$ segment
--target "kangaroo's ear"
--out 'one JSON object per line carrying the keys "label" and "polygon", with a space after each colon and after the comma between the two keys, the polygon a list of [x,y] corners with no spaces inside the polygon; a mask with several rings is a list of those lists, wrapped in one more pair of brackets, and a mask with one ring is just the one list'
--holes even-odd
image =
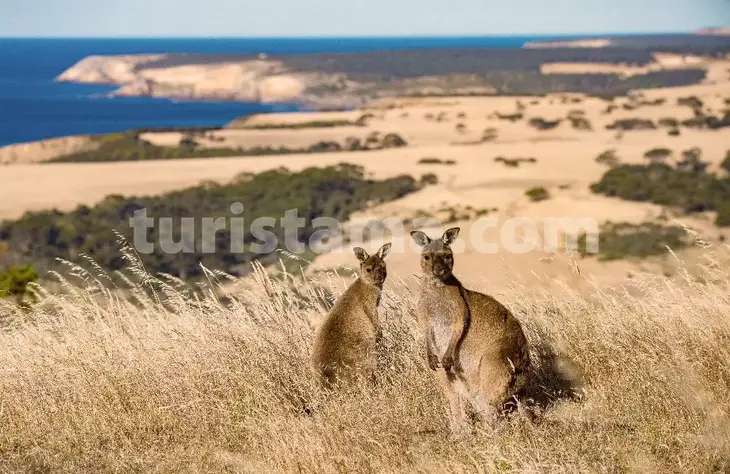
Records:
{"label": "kangaroo's ear", "polygon": [[363,248],[359,247],[355,247],[353,250],[357,258],[360,262],[363,262],[369,258],[368,254]]}
{"label": "kangaroo's ear", "polygon": [[390,243],[386,243],[379,249],[376,255],[380,258],[383,259],[387,256],[390,251],[392,244]]}
{"label": "kangaroo's ear", "polygon": [[442,239],[444,244],[447,245],[451,245],[458,237],[460,231],[460,227],[453,227],[455,228],[448,229],[443,235]]}
{"label": "kangaroo's ear", "polygon": [[426,246],[427,245],[431,242],[431,240],[424,232],[415,230],[410,232],[410,234],[415,243],[422,247]]}

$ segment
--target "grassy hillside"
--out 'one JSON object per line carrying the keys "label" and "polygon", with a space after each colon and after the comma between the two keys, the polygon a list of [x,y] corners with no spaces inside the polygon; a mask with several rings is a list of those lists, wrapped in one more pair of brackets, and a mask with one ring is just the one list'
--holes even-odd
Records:
{"label": "grassy hillside", "polygon": [[[730,319],[728,275],[709,273],[701,284],[689,278],[678,285],[663,279],[636,281],[643,297],[601,291],[588,299],[563,287],[539,289],[516,283],[512,292],[499,296],[526,325],[538,374],[530,393],[542,401],[542,414],[534,425],[519,416],[501,422],[495,431],[479,431],[459,442],[449,438],[443,398],[423,357],[421,337],[413,318],[415,299],[385,291],[381,317],[384,325],[377,382],[351,391],[326,393],[317,388],[307,366],[315,322],[323,315],[322,296],[327,290],[307,281],[272,281],[260,272],[253,287],[235,292],[225,306],[217,298],[192,299],[169,283],[144,277],[156,296],[146,297],[142,286],[129,290],[131,303],[104,288],[104,280],[75,268],[66,296],[46,296],[30,315],[0,301],[0,318],[7,330],[0,332],[0,472],[218,472],[396,472],[625,472],[727,472],[730,468]],[[582,374],[582,397],[571,401],[555,367],[555,360],[570,361]],[[335,295],[342,292],[341,280],[333,278]]]}
{"label": "grassy hillside", "polygon": [[[94,206],[81,206],[70,212],[54,211],[28,212],[19,220],[0,222],[0,242],[4,242],[15,260],[35,265],[39,270],[51,269],[58,258],[74,261],[82,254],[88,255],[107,270],[117,270],[124,265],[114,229],[131,242],[133,233],[129,221],[137,210],[147,209],[147,217],[173,217],[172,236],[174,242],[180,242],[181,217],[196,218],[195,248],[193,252],[170,254],[165,252],[156,244],[154,254],[142,256],[147,267],[152,273],[163,272],[182,277],[201,277],[200,263],[240,275],[254,258],[265,265],[277,260],[274,252],[264,255],[251,253],[251,245],[260,243],[251,232],[251,222],[260,217],[276,218],[277,225],[270,229],[280,242],[284,241],[284,232],[279,221],[288,209],[296,209],[306,223],[299,231],[298,240],[306,243],[315,230],[311,220],[325,216],[345,222],[351,213],[368,205],[392,200],[419,189],[420,185],[411,177],[405,175],[381,181],[366,179],[363,169],[353,165],[342,164],[334,167],[311,168],[295,173],[280,168],[255,175],[243,174],[226,184],[209,183],[159,196],[136,197],[110,196]],[[212,218],[225,217],[225,229],[216,233],[215,254],[201,253],[202,221],[203,217]],[[244,247],[240,249],[231,248],[231,217],[244,218]],[[162,229],[158,222],[148,233],[149,242],[159,242]],[[244,205],[244,212],[236,215],[231,212],[231,205],[237,202]]]}

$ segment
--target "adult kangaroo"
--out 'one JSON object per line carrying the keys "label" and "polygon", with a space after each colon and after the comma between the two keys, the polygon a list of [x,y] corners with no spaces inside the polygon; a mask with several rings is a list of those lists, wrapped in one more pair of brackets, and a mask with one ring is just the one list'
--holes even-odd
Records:
{"label": "adult kangaroo", "polygon": [[520,323],[507,308],[491,296],[465,288],[453,273],[454,259],[451,244],[457,239],[460,228],[450,228],[438,239],[432,239],[420,231],[411,231],[411,237],[422,249],[420,262],[423,276],[417,310],[420,325],[425,335],[427,360],[430,368],[436,372],[450,405],[450,426],[454,435],[462,435],[470,430],[464,402],[468,401],[483,416],[485,423],[492,423],[501,409],[523,389],[530,371],[530,362],[527,340]]}

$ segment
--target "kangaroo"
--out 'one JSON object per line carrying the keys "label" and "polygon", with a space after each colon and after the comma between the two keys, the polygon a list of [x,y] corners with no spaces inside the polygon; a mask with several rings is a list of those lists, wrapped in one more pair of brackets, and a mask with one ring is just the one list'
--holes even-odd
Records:
{"label": "kangaroo", "polygon": [[360,263],[360,275],[338,300],[316,332],[311,362],[315,372],[324,386],[332,386],[336,381],[349,382],[361,375],[374,376],[376,340],[381,336],[377,309],[380,303],[383,284],[387,275],[384,259],[390,250],[392,244],[388,243],[380,248],[376,254],[371,256],[362,248],[356,246],[353,250]]}
{"label": "kangaroo", "polygon": [[487,423],[493,422],[501,409],[525,386],[531,368],[526,338],[519,322],[508,309],[491,296],[466,289],[453,274],[454,261],[451,245],[457,238],[460,228],[451,228],[439,239],[432,239],[420,231],[411,231],[412,239],[422,248],[421,263],[423,278],[417,309],[419,321],[426,338],[426,355],[430,369],[436,371],[450,406],[450,426],[454,435],[461,436],[469,430],[464,401],[468,401]]}

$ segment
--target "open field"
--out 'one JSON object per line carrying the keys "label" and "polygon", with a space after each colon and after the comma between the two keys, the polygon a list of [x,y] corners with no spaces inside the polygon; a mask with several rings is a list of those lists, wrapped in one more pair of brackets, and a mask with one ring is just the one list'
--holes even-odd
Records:
{"label": "open field", "polygon": [[[130,303],[107,290],[89,274],[88,287],[72,279],[66,296],[48,296],[30,316],[0,301],[0,322],[7,327],[0,334],[0,470],[10,472],[369,472],[616,472],[639,473],[688,472],[726,472],[730,467],[730,367],[727,274],[709,268],[705,284],[689,278],[676,285],[660,277],[636,280],[642,298],[600,290],[589,299],[554,282],[542,288],[516,282],[498,295],[525,324],[538,371],[530,391],[538,417],[534,424],[517,415],[500,422],[493,431],[477,428],[473,437],[458,441],[448,438],[444,401],[421,354],[422,340],[413,318],[414,298],[399,291],[399,277],[389,277],[381,313],[384,329],[376,384],[329,394],[316,387],[307,365],[314,327],[322,317],[321,292],[339,294],[349,279],[331,277],[325,285],[270,279],[261,273],[225,305],[214,299],[192,300],[170,285],[147,278],[160,300],[142,295],[143,287],[129,291]],[[489,289],[491,277],[488,273],[472,288]],[[457,258],[457,275],[464,258]]]}

